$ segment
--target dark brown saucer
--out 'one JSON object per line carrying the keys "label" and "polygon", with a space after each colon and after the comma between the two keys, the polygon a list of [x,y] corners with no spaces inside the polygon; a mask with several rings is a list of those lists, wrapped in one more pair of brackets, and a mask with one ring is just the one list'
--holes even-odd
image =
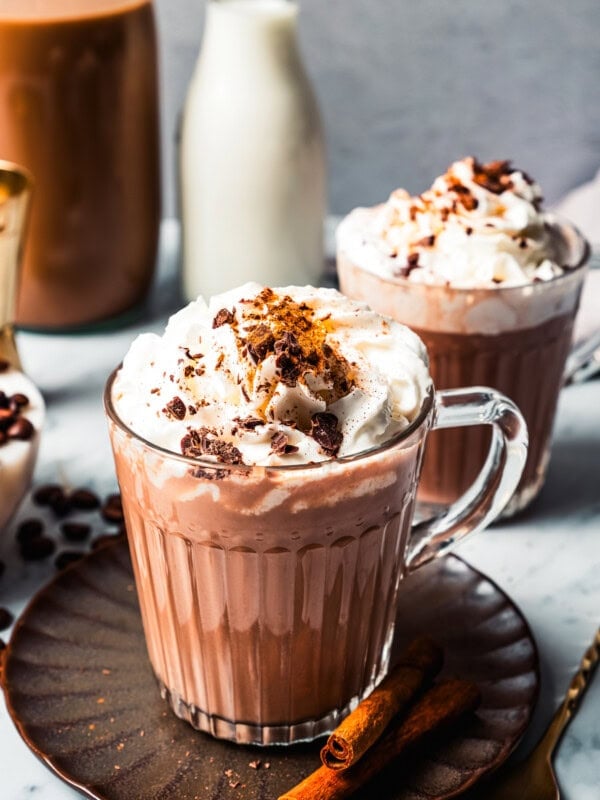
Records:
{"label": "dark brown saucer", "polygon": [[[285,748],[250,748],[215,740],[177,719],[161,699],[147,657],[127,547],[123,540],[106,545],[66,570],[35,596],[17,624],[4,658],[2,681],[9,713],[28,746],[59,776],[94,800],[273,800],[319,765],[319,743]],[[397,765],[356,797],[386,800],[437,800],[454,797],[506,759],[528,724],[539,689],[538,654],[528,626],[515,604],[493,583],[457,557],[449,556],[409,577],[403,585],[403,610],[398,619],[397,647],[419,632],[427,632],[445,647],[447,655],[444,673],[476,680],[484,698],[476,715],[449,742],[435,744]]]}

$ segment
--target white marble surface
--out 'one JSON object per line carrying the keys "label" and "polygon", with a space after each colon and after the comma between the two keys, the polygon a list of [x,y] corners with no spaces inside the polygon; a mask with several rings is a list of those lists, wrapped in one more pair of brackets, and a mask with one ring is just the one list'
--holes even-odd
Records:
{"label": "white marble surface", "polygon": [[[532,725],[517,755],[532,745],[565,691],[571,675],[600,621],[600,379],[565,389],[560,401],[552,460],[547,483],[535,507],[517,521],[501,524],[463,544],[459,552],[503,587],[520,606],[531,624],[541,655],[543,680],[541,696]],[[179,300],[173,276],[176,229],[169,225],[164,230],[167,256],[163,257],[156,291],[143,318],[136,326],[104,334],[69,336],[19,335],[19,344],[25,366],[44,393],[49,410],[42,442],[35,483],[59,480],[68,485],[89,485],[103,495],[117,488],[102,410],[102,390],[107,374],[117,364],[140,327],[158,329]],[[600,678],[596,678],[581,710],[562,743],[556,762],[564,800],[598,800],[600,796]],[[62,782],[31,754],[13,727],[4,706],[0,702],[0,799],[21,800],[40,797],[44,800],[67,800],[81,796]],[[32,512],[28,502],[13,525],[1,535],[0,557],[7,562],[7,572],[0,581],[0,603],[19,613],[31,595],[54,571],[52,565],[23,564],[15,553],[14,524]]]}

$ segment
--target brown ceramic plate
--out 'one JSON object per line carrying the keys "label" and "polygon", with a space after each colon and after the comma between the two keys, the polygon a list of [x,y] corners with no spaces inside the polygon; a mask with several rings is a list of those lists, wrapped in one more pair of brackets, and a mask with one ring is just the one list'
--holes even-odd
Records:
{"label": "brown ceramic plate", "polygon": [[[122,541],[105,546],[66,570],[36,596],[17,624],[4,660],[3,686],[10,714],[25,742],[52,770],[91,799],[100,800],[272,800],[318,766],[319,743],[288,748],[250,748],[215,740],[177,719],[161,700],[147,657],[127,547]],[[420,571],[404,583],[404,611],[398,622],[397,647],[418,632],[429,632],[448,652],[444,672],[476,680],[484,698],[476,715],[449,741],[428,746],[428,750],[396,765],[356,798],[378,797],[384,800],[430,800],[454,797],[505,760],[526,728],[537,696],[539,681],[537,652],[523,615],[498,587],[459,558],[450,556]]]}

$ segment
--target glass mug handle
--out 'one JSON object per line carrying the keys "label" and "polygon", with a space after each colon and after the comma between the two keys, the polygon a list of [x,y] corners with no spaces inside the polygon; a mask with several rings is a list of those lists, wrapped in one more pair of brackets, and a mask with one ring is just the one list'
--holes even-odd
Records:
{"label": "glass mug handle", "polygon": [[492,440],[487,459],[479,475],[469,490],[450,506],[444,513],[414,525],[409,542],[406,563],[409,572],[444,554],[460,539],[487,526],[499,515],[513,494],[519,482],[526,461],[528,441],[527,427],[522,415],[516,405],[504,395],[488,387],[473,388],[436,391],[433,430],[444,428],[483,425],[492,426]]}
{"label": "glass mug handle", "polygon": [[594,376],[600,369],[600,329],[594,331],[574,347],[571,351],[567,359],[563,376],[563,381],[565,385],[582,382]]}

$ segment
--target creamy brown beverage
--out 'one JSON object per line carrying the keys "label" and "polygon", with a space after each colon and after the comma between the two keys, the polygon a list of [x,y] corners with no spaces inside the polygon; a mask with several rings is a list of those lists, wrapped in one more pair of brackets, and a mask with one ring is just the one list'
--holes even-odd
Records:
{"label": "creamy brown beverage", "polygon": [[[149,654],[162,691],[176,714],[213,735],[244,743],[281,744],[313,738],[328,731],[376,685],[388,669],[402,577],[445,552],[462,537],[489,524],[505,506],[521,476],[528,438],[521,414],[509,399],[490,389],[433,394],[424,345],[410,329],[333,290],[308,287],[269,288],[248,284],[205,302],[201,297],[171,318],[163,335],[140,335],[107,385],[105,402]],[[466,495],[431,524],[412,525],[413,510],[425,439],[434,425],[469,425],[483,418],[496,429],[485,471]]]}
{"label": "creamy brown beverage", "polygon": [[34,176],[35,190],[17,314],[19,324],[51,329],[81,326],[119,315],[141,302],[148,288],[154,270],[160,208],[157,68],[152,0],[2,0],[0,7],[0,158],[8,158],[28,168]]}
{"label": "creamy brown beverage", "polygon": [[162,338],[148,333],[136,340],[109,390],[109,419],[150,659],[162,687],[176,713],[217,736],[261,743],[284,742],[313,737],[324,731],[381,678],[389,660],[398,585],[402,576],[424,436],[429,426],[432,397],[424,347],[411,331],[330,290],[290,287],[277,291],[250,284],[204,303],[200,298],[172,318]]}
{"label": "creamy brown beverage", "polygon": [[[356,209],[342,223],[338,232],[338,270],[342,291],[413,328],[425,342],[429,353],[431,374],[437,389],[483,385],[492,386],[510,397],[521,410],[527,422],[530,439],[528,460],[517,492],[505,513],[521,510],[539,493],[545,476],[554,417],[585,271],[587,245],[575,229],[542,212],[540,188],[523,172],[513,169],[508,161],[480,164],[472,158],[453,164],[424,194],[414,198],[402,190],[395,191],[386,204],[370,209]],[[482,467],[489,444],[489,431],[484,426],[437,431],[429,438],[418,498],[427,503],[447,504],[463,493]]]}

